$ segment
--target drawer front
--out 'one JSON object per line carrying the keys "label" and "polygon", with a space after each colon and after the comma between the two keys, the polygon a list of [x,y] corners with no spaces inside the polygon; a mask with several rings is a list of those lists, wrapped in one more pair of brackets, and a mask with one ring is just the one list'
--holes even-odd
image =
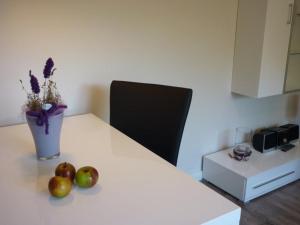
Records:
{"label": "drawer front", "polygon": [[227,169],[221,165],[216,163],[210,159],[204,158],[203,167],[203,178],[209,182],[220,188],[230,194],[234,196],[244,202],[244,198],[245,194],[244,195],[246,181],[245,178],[237,174],[232,171]]}
{"label": "drawer front", "polygon": [[254,198],[262,195],[273,190],[298,179],[299,179],[298,168],[297,169],[299,161],[294,161],[272,169],[255,176],[250,178],[247,180],[245,196],[245,201],[248,201]]}

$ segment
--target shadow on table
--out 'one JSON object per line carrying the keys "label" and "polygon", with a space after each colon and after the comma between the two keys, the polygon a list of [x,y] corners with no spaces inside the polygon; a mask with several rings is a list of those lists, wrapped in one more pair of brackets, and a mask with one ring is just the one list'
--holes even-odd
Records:
{"label": "shadow on table", "polygon": [[100,184],[99,183],[94,186],[90,188],[81,188],[75,185],[73,187],[73,191],[82,195],[95,195],[99,193],[100,191],[101,193],[102,188]]}
{"label": "shadow on table", "polygon": [[75,194],[71,193],[69,195],[63,198],[56,198],[52,196],[49,196],[48,200],[50,204],[51,205],[57,207],[65,206],[71,204],[74,200],[74,195]]}

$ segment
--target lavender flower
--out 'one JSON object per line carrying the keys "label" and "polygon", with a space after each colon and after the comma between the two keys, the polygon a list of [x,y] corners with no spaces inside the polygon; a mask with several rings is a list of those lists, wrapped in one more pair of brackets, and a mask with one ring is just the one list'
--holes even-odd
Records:
{"label": "lavender flower", "polygon": [[44,73],[44,78],[46,78],[46,79],[50,77],[51,74],[52,76],[55,69],[52,70],[53,66],[54,66],[54,62],[53,62],[52,58],[48,58],[46,62],[46,64],[44,68],[43,75]]}
{"label": "lavender flower", "polygon": [[[27,91],[23,85],[23,83],[21,79],[20,82],[23,90],[26,92],[27,96],[27,100],[26,107],[28,111],[38,112],[42,112],[44,108],[43,109],[44,105],[51,104],[51,105],[55,104],[58,105],[62,104],[61,96],[59,94],[57,90],[56,84],[52,79],[48,79],[53,75],[54,70],[55,72],[54,64],[52,58],[48,58],[44,67],[44,71],[43,71],[45,79],[45,80],[42,86],[40,86],[37,78],[33,75],[31,69],[29,72],[31,91]],[[43,92],[41,97],[40,92]]]}
{"label": "lavender flower", "polygon": [[29,72],[30,80],[31,88],[33,93],[38,94],[40,93],[40,88],[37,78],[35,76],[31,74],[31,69]]}

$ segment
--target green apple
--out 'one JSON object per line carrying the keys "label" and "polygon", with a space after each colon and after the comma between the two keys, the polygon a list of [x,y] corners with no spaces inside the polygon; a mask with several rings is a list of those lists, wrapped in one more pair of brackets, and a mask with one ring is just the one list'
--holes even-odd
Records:
{"label": "green apple", "polygon": [[86,166],[81,168],[77,171],[75,176],[76,184],[80,187],[86,188],[94,186],[97,183],[99,175],[98,176],[98,172],[94,167],[88,166]]}
{"label": "green apple", "polygon": [[54,176],[49,181],[48,185],[48,189],[52,196],[59,198],[62,198],[69,194],[72,188],[72,183],[69,178],[66,177]]}
{"label": "green apple", "polygon": [[65,162],[60,164],[56,167],[55,174],[57,176],[66,177],[70,179],[72,183],[75,177],[76,172],[75,168],[72,164]]}

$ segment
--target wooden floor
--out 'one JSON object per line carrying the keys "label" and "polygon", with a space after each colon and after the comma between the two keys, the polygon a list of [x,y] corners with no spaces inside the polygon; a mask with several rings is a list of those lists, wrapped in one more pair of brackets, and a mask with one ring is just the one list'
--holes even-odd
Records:
{"label": "wooden floor", "polygon": [[223,191],[214,186],[206,181],[201,181],[205,184],[224,196],[237,204],[242,208],[242,212],[240,225],[300,225],[300,180],[285,186],[272,192],[244,204]]}

